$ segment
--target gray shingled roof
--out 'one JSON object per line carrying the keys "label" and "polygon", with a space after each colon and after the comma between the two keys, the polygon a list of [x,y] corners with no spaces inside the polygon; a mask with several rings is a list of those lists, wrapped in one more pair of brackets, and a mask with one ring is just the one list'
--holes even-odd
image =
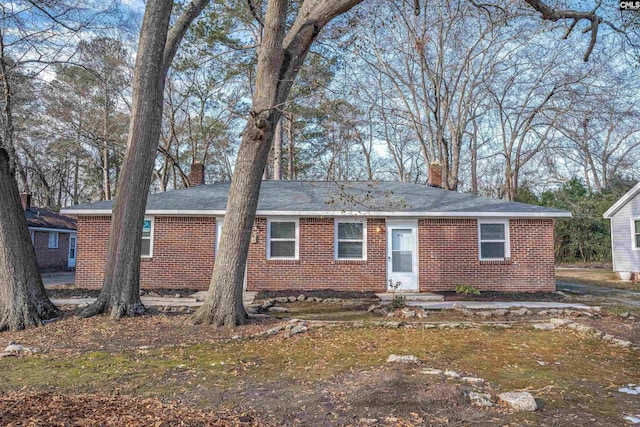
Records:
{"label": "gray shingled roof", "polygon": [[[286,214],[295,215],[307,213],[332,215],[347,214],[403,216],[452,216],[531,216],[561,217],[570,216],[569,212],[551,208],[492,199],[415,184],[396,182],[335,182],[313,181],[262,181],[257,214]],[[165,213],[195,215],[199,213],[206,214],[223,214],[226,207],[229,183],[218,183],[149,195],[146,211],[151,214],[160,214]],[[112,201],[102,201],[96,203],[77,205],[63,209],[62,213],[86,215],[111,212]]]}

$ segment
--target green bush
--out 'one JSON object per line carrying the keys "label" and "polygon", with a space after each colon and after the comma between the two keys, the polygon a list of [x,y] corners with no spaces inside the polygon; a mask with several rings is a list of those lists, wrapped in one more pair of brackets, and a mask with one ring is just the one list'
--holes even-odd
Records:
{"label": "green bush", "polygon": [[455,292],[459,294],[468,295],[480,295],[480,291],[472,286],[470,285],[457,285],[455,288]]}

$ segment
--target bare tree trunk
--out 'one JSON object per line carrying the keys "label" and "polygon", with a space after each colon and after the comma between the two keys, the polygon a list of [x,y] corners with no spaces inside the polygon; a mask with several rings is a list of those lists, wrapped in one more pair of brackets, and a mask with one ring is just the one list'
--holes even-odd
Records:
{"label": "bare tree trunk", "polygon": [[282,147],[284,134],[283,123],[283,116],[278,121],[276,126],[274,138],[273,155],[273,180],[282,180]]}
{"label": "bare tree trunk", "polygon": [[9,153],[0,146],[0,211],[0,331],[7,330],[18,330],[42,325],[44,320],[52,319],[60,315],[58,310],[47,297],[36,261],[36,255],[31,241],[14,174],[10,167]]}
{"label": "bare tree trunk", "polygon": [[324,25],[337,16],[347,11],[362,0],[344,0],[328,2],[321,0],[308,0],[303,3],[286,39],[284,35],[288,0],[269,0],[264,20],[264,34],[260,48],[255,89],[248,122],[244,131],[229,192],[227,208],[212,279],[205,303],[193,316],[194,323],[209,323],[221,326],[237,326],[245,323],[247,318],[242,299],[244,276],[251,231],[254,221],[261,181],[261,176],[266,164],[276,124],[282,114],[279,105],[286,101],[293,83],[310,47]]}
{"label": "bare tree trunk", "polygon": [[173,1],[163,0],[148,0],[140,34],[134,77],[132,104],[126,156],[118,182],[116,198],[113,208],[103,288],[96,301],[81,313],[81,317],[88,317],[96,314],[110,312],[113,318],[143,313],[145,309],[140,300],[139,289],[141,244],[142,229],[156,152],[159,144],[163,106],[164,87],[167,73],[179,44],[191,23],[208,4],[209,0],[195,0],[187,6],[172,28],[168,31]]}
{"label": "bare tree trunk", "polygon": [[287,130],[287,142],[288,164],[288,180],[295,180],[295,162],[294,139],[294,119],[293,114],[290,113],[287,117],[287,121],[288,125]]}

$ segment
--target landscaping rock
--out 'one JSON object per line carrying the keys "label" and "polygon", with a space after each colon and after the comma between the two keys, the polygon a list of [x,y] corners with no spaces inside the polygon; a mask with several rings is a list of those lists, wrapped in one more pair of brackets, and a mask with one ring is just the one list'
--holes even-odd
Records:
{"label": "landscaping rock", "polygon": [[288,312],[288,309],[283,307],[279,307],[273,306],[275,307],[270,307],[268,308],[268,312],[273,313],[284,313]]}
{"label": "landscaping rock", "polygon": [[4,351],[9,353],[16,354],[20,353],[24,351],[25,351],[25,347],[21,345],[17,344],[11,344],[7,346]]}
{"label": "landscaping rock", "polygon": [[297,298],[297,301],[305,301],[306,298],[304,294],[300,294]]}
{"label": "landscaping rock", "polygon": [[533,328],[537,330],[551,330],[556,329],[556,326],[554,324],[550,323],[536,323],[538,324],[533,324]]}
{"label": "landscaping rock", "polygon": [[416,312],[410,309],[406,308],[404,309],[402,309],[401,312],[402,316],[406,318],[415,318],[416,316]]}
{"label": "landscaping rock", "polygon": [[281,303],[285,303],[289,302],[289,298],[287,297],[277,297],[276,296],[275,301]]}
{"label": "landscaping rock", "polygon": [[150,297],[160,297],[160,295],[158,293],[154,292],[151,292],[147,293],[147,296]]}
{"label": "landscaping rock", "polygon": [[455,371],[451,370],[446,370],[444,373],[444,375],[451,378],[458,379],[462,377],[461,374]]}
{"label": "landscaping rock", "polygon": [[289,296],[288,299],[289,302],[295,302],[297,299],[297,297],[293,296]]}
{"label": "landscaping rock", "polygon": [[421,362],[419,358],[417,356],[411,355],[400,355],[390,354],[387,360],[387,363],[402,363],[404,364],[419,363]]}
{"label": "landscaping rock", "polygon": [[517,411],[537,411],[537,404],[532,394],[528,392],[507,392],[499,394],[499,398],[512,408]]}
{"label": "landscaping rock", "polygon": [[389,328],[398,328],[403,325],[402,324],[401,322],[386,322],[384,326],[385,326]]}
{"label": "landscaping rock", "polygon": [[493,312],[495,316],[504,316],[508,314],[508,310],[504,309],[497,309],[493,311]]}
{"label": "landscaping rock", "polygon": [[609,342],[616,338],[612,335],[606,334],[602,336],[601,339],[608,342]]}
{"label": "landscaping rock", "polygon": [[484,383],[485,380],[481,378],[473,377],[462,377],[462,381],[464,381],[468,383],[476,385],[480,385]]}
{"label": "landscaping rock", "polygon": [[493,312],[491,311],[479,311],[475,314],[478,316],[486,318],[493,316]]}
{"label": "landscaping rock", "polygon": [[306,326],[302,325],[297,325],[290,330],[291,335],[299,334],[307,331],[308,329]]}
{"label": "landscaping rock", "polygon": [[572,321],[567,319],[559,318],[550,318],[548,322],[556,326],[556,327],[560,327],[565,326],[571,323],[572,323]]}
{"label": "landscaping rock", "polygon": [[276,334],[284,329],[284,328],[282,325],[278,325],[265,331],[265,334],[268,336],[276,335]]}
{"label": "landscaping rock", "polygon": [[461,326],[461,324],[459,323],[443,323],[438,325],[438,328],[442,329],[449,328],[457,328]]}
{"label": "landscaping rock", "polygon": [[373,425],[377,423],[380,420],[372,418],[371,419],[365,418],[360,418],[359,421],[361,424],[368,425]]}
{"label": "landscaping rock", "polygon": [[431,368],[427,368],[422,371],[423,374],[430,375],[441,375],[443,374],[443,370]]}
{"label": "landscaping rock", "polygon": [[527,308],[523,307],[519,309],[510,310],[510,314],[518,316],[523,316],[529,314],[529,310]]}
{"label": "landscaping rock", "polygon": [[493,406],[493,402],[491,400],[491,396],[488,394],[484,393],[470,392],[469,395],[468,395],[472,404],[479,407],[489,407]]}
{"label": "landscaping rock", "polygon": [[376,305],[374,304],[370,306],[369,307],[367,310],[368,314],[369,313],[373,312],[379,308],[379,305]]}
{"label": "landscaping rock", "polygon": [[632,346],[632,343],[629,341],[614,338],[609,342],[614,345],[627,348]]}

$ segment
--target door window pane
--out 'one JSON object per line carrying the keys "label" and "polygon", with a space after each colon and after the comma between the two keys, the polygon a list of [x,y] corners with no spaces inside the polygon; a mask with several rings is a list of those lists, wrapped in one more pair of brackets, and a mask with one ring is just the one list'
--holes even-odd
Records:
{"label": "door window pane", "polygon": [[413,233],[411,229],[392,229],[392,271],[399,273],[411,273],[413,269],[413,252],[414,244]]}
{"label": "door window pane", "polygon": [[392,229],[392,251],[401,250],[405,251],[409,250],[413,250],[413,244],[412,229]]}
{"label": "door window pane", "polygon": [[413,251],[392,251],[392,271],[396,273],[411,273],[413,264]]}

